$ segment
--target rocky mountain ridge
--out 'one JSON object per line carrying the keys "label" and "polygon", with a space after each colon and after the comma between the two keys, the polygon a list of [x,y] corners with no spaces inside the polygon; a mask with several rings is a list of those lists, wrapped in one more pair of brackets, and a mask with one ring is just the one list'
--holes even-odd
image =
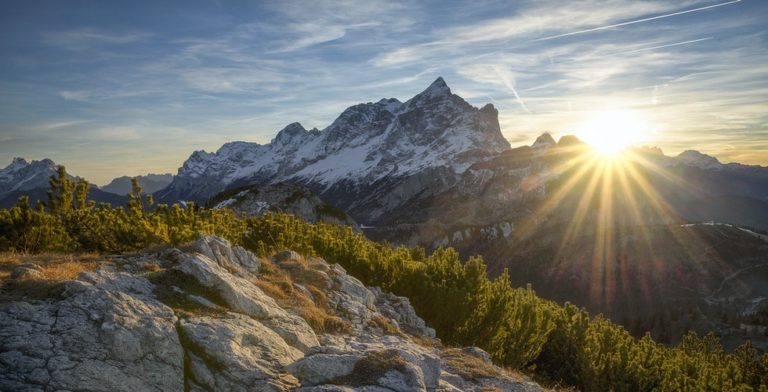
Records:
{"label": "rocky mountain ridge", "polygon": [[[34,206],[37,201],[46,201],[49,188],[49,178],[56,174],[59,165],[50,159],[33,160],[29,162],[23,158],[17,157],[5,168],[0,169],[0,208],[7,208],[15,205],[21,196],[28,196],[30,204]],[[119,196],[99,190],[96,186],[90,185],[89,198],[97,202],[105,202],[114,205],[122,204],[127,200],[124,196]],[[78,177],[69,176],[73,179]]]}
{"label": "rocky mountain ridge", "polygon": [[[292,251],[281,252],[266,261],[215,236],[203,236],[195,244],[130,256],[119,256],[72,281],[65,282],[62,294],[47,298],[6,300],[0,304],[0,389],[39,391],[70,390],[113,391],[153,390],[158,391],[258,390],[263,391],[476,391],[494,389],[509,391],[541,391],[538,385],[492,365],[487,354],[478,348],[455,349],[442,347],[432,331],[415,313],[408,300],[363,285],[338,266],[317,258],[304,258]],[[291,295],[313,305],[313,311],[291,308],[262,281],[271,274],[301,268],[301,276],[313,276],[309,281],[293,281]],[[311,328],[308,316],[317,312],[332,314],[336,329],[322,331]],[[28,264],[18,267],[11,276],[17,282],[40,275],[38,266]]]}
{"label": "rocky mountain ridge", "polygon": [[288,181],[302,184],[364,222],[372,221],[411,198],[440,191],[453,185],[460,174],[473,164],[509,148],[509,144],[500,132],[497,110],[490,104],[480,109],[473,107],[451,91],[442,78],[438,78],[428,88],[405,103],[392,99],[384,99],[376,103],[359,104],[346,109],[333,123],[322,131],[305,129],[298,123],[287,125],[268,145],[240,142],[227,143],[214,153],[196,151],[181,167],[174,182],[156,195],[159,200],[169,201],[184,200],[204,201],[224,189],[246,184],[261,184]]}

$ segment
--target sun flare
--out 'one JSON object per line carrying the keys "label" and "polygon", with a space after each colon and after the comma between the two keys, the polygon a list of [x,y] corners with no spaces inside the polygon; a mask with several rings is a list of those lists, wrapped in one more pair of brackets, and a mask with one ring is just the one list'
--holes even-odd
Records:
{"label": "sun flare", "polygon": [[635,112],[626,110],[599,111],[587,122],[582,126],[579,133],[583,140],[590,144],[597,153],[605,157],[616,157],[622,153],[625,148],[639,141],[648,127],[647,123],[641,115]]}

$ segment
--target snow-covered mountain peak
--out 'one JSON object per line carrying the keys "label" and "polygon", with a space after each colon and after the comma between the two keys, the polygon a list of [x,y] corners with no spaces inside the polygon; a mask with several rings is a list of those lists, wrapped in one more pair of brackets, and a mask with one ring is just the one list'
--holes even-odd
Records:
{"label": "snow-covered mountain peak", "polygon": [[382,98],[381,100],[376,103],[376,105],[383,107],[383,108],[392,113],[393,113],[402,106],[402,102],[401,102],[395,98]]}
{"label": "snow-covered mountain peak", "polygon": [[295,122],[288,125],[280,131],[278,133],[271,143],[277,146],[286,146],[291,144],[298,138],[308,133],[308,132],[299,122]]}
{"label": "snow-covered mountain peak", "polygon": [[498,109],[496,109],[494,105],[490,103],[489,103],[485,105],[480,109],[480,112],[486,115],[498,116]]}
{"label": "snow-covered mountain peak", "polygon": [[718,168],[723,166],[717,158],[701,153],[695,150],[686,150],[679,154],[676,158],[677,161],[692,167],[696,167],[704,169],[709,169]]}
{"label": "snow-covered mountain peak", "polygon": [[43,187],[47,187],[49,177],[56,172],[57,166],[51,159],[33,160],[29,163],[23,158],[16,157],[8,166],[0,170],[0,198],[12,192],[27,190]]}
{"label": "snow-covered mountain peak", "polygon": [[428,96],[432,97],[439,96],[451,95],[451,91],[449,87],[442,77],[438,77],[428,88],[418,95]]}
{"label": "snow-covered mountain peak", "polygon": [[29,165],[29,164],[24,158],[18,157],[14,157],[12,163],[5,167],[2,171],[9,172],[18,170]]}
{"label": "snow-covered mountain peak", "polygon": [[549,133],[545,132],[536,139],[532,146],[535,149],[551,147],[555,145],[556,145],[556,143],[554,139]]}

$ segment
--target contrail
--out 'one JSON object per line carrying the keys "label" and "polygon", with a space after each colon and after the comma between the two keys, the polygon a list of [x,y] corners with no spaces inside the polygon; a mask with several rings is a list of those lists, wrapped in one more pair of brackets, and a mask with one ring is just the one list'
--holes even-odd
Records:
{"label": "contrail", "polygon": [[666,18],[685,14],[705,10],[740,2],[743,0],[734,0],[726,2],[678,12],[650,17],[626,22],[598,27],[567,33],[550,36],[532,40],[531,42],[550,40],[563,37],[570,36],[603,30],[629,25]]}
{"label": "contrail", "polygon": [[531,113],[518,93],[512,84],[505,75],[503,75],[499,70],[496,65],[492,66],[493,69],[506,86],[513,94],[520,105],[527,113]]}
{"label": "contrail", "polygon": [[663,48],[671,47],[689,44],[713,39],[715,37],[707,37],[703,38],[685,41],[674,43],[639,49],[621,52],[618,53],[632,53]]}

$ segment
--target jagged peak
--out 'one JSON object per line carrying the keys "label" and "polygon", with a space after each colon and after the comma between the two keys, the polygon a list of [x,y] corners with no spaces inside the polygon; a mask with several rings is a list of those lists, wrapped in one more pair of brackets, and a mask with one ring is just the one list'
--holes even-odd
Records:
{"label": "jagged peak", "polygon": [[568,146],[573,145],[584,144],[583,143],[579,138],[574,135],[564,135],[558,140],[557,145],[560,146]]}
{"label": "jagged peak", "polygon": [[419,94],[417,96],[437,97],[440,96],[449,96],[452,94],[450,88],[442,77],[438,77],[430,86]]}
{"label": "jagged peak", "polygon": [[481,113],[487,114],[498,115],[498,109],[496,109],[494,105],[490,103],[485,104],[480,110]]}
{"label": "jagged peak", "polygon": [[22,169],[30,166],[37,167],[51,167],[56,166],[55,162],[49,158],[45,158],[40,160],[33,160],[29,162],[25,159],[21,157],[14,157],[11,164],[0,170],[7,171],[14,171]]}
{"label": "jagged peak", "polygon": [[[210,153],[209,153],[204,150],[196,150],[191,154],[189,159],[203,159],[214,154]],[[222,148],[224,147],[223,145]]]}
{"label": "jagged peak", "polygon": [[537,148],[548,147],[555,145],[556,143],[554,139],[549,132],[545,132],[536,139],[532,146],[533,148]]}
{"label": "jagged peak", "polygon": [[281,130],[275,137],[271,142],[274,145],[287,145],[291,143],[295,138],[308,132],[299,122],[293,122],[288,125]]}
{"label": "jagged peak", "polygon": [[664,155],[663,151],[660,147],[656,146],[631,146],[627,148],[635,153],[642,154],[652,156],[656,156],[663,157]]}
{"label": "jagged peak", "polygon": [[718,166],[722,165],[720,161],[716,158],[712,156],[705,154],[695,150],[685,150],[676,157],[680,161],[690,166],[702,167],[701,168]]}
{"label": "jagged peak", "polygon": [[29,166],[29,164],[24,158],[18,157],[14,157],[11,163],[3,169],[1,170],[8,171],[17,170],[23,167]]}
{"label": "jagged peak", "polygon": [[281,130],[278,134],[283,133],[294,135],[306,132],[306,129],[298,122],[294,122],[289,124]]}
{"label": "jagged peak", "polygon": [[383,98],[377,102],[376,105],[380,106],[387,110],[391,112],[393,112],[401,106],[402,106],[402,102],[395,98]]}

